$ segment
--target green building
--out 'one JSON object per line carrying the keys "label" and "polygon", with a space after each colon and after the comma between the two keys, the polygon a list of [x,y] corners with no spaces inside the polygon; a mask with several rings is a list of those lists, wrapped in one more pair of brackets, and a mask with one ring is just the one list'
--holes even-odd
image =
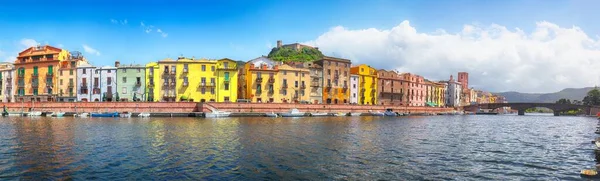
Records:
{"label": "green building", "polygon": [[117,80],[116,78],[117,93],[115,97],[119,101],[145,101],[146,96],[147,97],[145,89],[146,85],[145,76],[145,66],[141,65],[121,65],[117,60],[115,63],[115,67],[117,67]]}

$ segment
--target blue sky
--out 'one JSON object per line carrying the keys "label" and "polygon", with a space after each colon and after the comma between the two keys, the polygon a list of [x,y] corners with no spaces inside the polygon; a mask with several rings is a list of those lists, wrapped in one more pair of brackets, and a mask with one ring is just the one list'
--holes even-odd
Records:
{"label": "blue sky", "polygon": [[[269,0],[260,1],[240,0],[187,1],[173,0],[169,1],[155,0],[139,1],[91,0],[87,1],[41,0],[14,1],[4,0],[0,2],[0,60],[8,60],[24,48],[22,41],[26,39],[34,40],[38,43],[64,47],[70,51],[82,51],[94,65],[111,65],[116,60],[126,63],[144,63],[181,55],[188,57],[222,58],[226,57],[238,60],[248,60],[261,55],[266,55],[278,39],[287,43],[312,41],[337,26],[355,30],[374,28],[383,30],[392,28],[407,20],[420,32],[430,33],[442,28],[447,32],[460,32],[466,24],[482,25],[499,24],[511,30],[518,28],[529,32],[536,28],[536,22],[545,21],[564,27],[578,26],[591,37],[596,37],[600,28],[595,18],[600,17],[600,11],[594,10],[600,3],[592,0],[573,1],[549,0],[529,0],[525,1],[507,0],[498,1],[464,0],[433,0],[429,1],[403,0]],[[83,44],[96,50],[85,52]]]}

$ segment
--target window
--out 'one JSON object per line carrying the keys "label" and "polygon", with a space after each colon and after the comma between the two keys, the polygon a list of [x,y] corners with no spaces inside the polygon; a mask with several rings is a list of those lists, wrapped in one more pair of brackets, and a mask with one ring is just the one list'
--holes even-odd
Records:
{"label": "window", "polygon": [[127,94],[127,88],[126,87],[122,87],[122,94]]}
{"label": "window", "polygon": [[99,78],[95,77],[94,80],[94,84],[95,86],[99,86]]}
{"label": "window", "polygon": [[230,100],[228,96],[225,96],[224,98],[224,102],[229,102]]}
{"label": "window", "polygon": [[176,72],[176,66],[171,66],[171,72]]}
{"label": "window", "polygon": [[204,77],[202,77],[201,80],[202,83],[206,83],[206,78]]}
{"label": "window", "polygon": [[99,72],[99,70],[95,70],[95,74],[98,74]]}
{"label": "window", "polygon": [[69,85],[73,85],[74,83],[73,84],[73,79],[71,79],[73,78],[69,79]]}
{"label": "window", "polygon": [[123,68],[122,71],[122,73],[126,73],[127,72],[125,68]]}
{"label": "window", "polygon": [[287,75],[287,71],[284,70],[283,73],[283,75]]}
{"label": "window", "polygon": [[141,70],[143,69],[137,69],[137,72],[140,73],[141,73]]}
{"label": "window", "polygon": [[60,76],[64,76],[63,75],[64,70],[61,70],[60,72]]}
{"label": "window", "polygon": [[295,76],[297,77],[298,76],[298,72],[295,72]]}
{"label": "window", "polygon": [[60,79],[59,84],[62,85],[63,85],[63,79]]}
{"label": "window", "polygon": [[111,85],[112,81],[112,78],[111,77],[107,77],[107,85]]}
{"label": "window", "polygon": [[287,89],[283,89],[282,93],[283,95],[287,95]]}
{"label": "window", "polygon": [[302,77],[305,77],[305,73],[302,73]]}
{"label": "window", "polygon": [[347,76],[347,71],[344,71],[344,76]]}
{"label": "window", "polygon": [[229,90],[229,83],[225,83],[224,86],[224,90]]}
{"label": "window", "polygon": [[203,88],[202,86],[201,90],[201,94],[205,94],[206,91],[204,86]]}
{"label": "window", "polygon": [[53,67],[54,66],[50,65],[48,67],[47,73],[48,71],[48,74],[52,75],[53,71]]}
{"label": "window", "polygon": [[295,81],[295,86],[297,89],[298,85],[298,81]]}
{"label": "window", "polygon": [[86,70],[88,69],[82,69],[82,74],[86,74]]}
{"label": "window", "polygon": [[188,71],[189,69],[188,68],[188,64],[184,64],[184,71]]}
{"label": "window", "polygon": [[356,84],[353,84],[353,88],[356,88]]}
{"label": "window", "polygon": [[184,83],[188,83],[188,77],[186,76],[187,77],[183,77],[183,81]]}
{"label": "window", "polygon": [[206,65],[201,65],[201,71],[206,71]]}
{"label": "window", "polygon": [[327,71],[328,76],[329,75],[331,75],[331,70],[329,68]]}
{"label": "window", "polygon": [[107,73],[111,73],[111,72],[110,68],[108,71],[107,69]]}
{"label": "window", "polygon": [[215,88],[213,86],[211,89],[211,94],[215,94]]}
{"label": "window", "polygon": [[33,68],[33,75],[38,75],[38,68],[39,67],[35,66]]}
{"label": "window", "polygon": [[123,77],[122,80],[123,83],[126,83],[127,81],[126,77]]}
{"label": "window", "polygon": [[215,83],[215,81],[216,83],[215,78],[211,78],[211,83]]}
{"label": "window", "polygon": [[38,89],[37,88],[33,88],[33,95],[38,95]]}
{"label": "window", "polygon": [[211,71],[215,72],[213,71],[215,71],[215,66],[211,66]]}
{"label": "window", "polygon": [[229,81],[229,72],[224,72],[224,75],[225,81]]}
{"label": "window", "polygon": [[228,62],[224,62],[223,65],[225,68],[228,68]]}
{"label": "window", "polygon": [[287,85],[287,79],[283,79],[283,85]]}
{"label": "window", "polygon": [[261,76],[261,72],[257,72],[257,78],[259,78],[260,80]]}

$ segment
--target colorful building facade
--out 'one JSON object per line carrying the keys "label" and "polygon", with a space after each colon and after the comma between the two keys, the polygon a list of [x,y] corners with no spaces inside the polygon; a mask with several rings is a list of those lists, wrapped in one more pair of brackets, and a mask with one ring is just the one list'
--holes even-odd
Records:
{"label": "colorful building facade", "polygon": [[117,92],[118,83],[116,77],[117,79],[117,69],[116,67],[108,66],[104,66],[96,70],[99,72],[99,76],[101,97],[101,101],[104,102],[114,102],[119,100],[119,92]]}
{"label": "colorful building facade", "polygon": [[146,101],[153,102],[157,102],[161,100],[161,89],[163,84],[160,83],[161,78],[162,74],[161,74],[159,65],[155,62],[153,62],[146,64],[145,82],[146,88]]}
{"label": "colorful building facade", "polygon": [[378,95],[377,86],[377,81],[378,83],[377,77],[378,77],[376,69],[373,68],[365,64],[361,64],[350,69],[351,74],[358,75],[359,79],[359,88],[358,105],[377,105],[377,99]]}
{"label": "colorful building facade", "polygon": [[217,71],[216,76],[217,82],[216,86],[217,92],[217,102],[236,102],[238,98],[238,65],[236,61],[229,59],[225,58],[217,61]]}
{"label": "colorful building facade", "polygon": [[14,102],[14,91],[13,87],[15,78],[14,80],[15,69],[13,64],[9,63],[0,63],[0,101],[5,102]]}
{"label": "colorful building facade", "polygon": [[404,81],[402,88],[406,94],[405,96],[407,104],[407,105],[412,106],[425,106],[426,104],[426,97],[425,92],[424,79],[422,76],[414,74],[408,73],[403,73],[400,75]]}
{"label": "colorful building facade", "polygon": [[60,62],[69,58],[69,52],[66,50],[46,45],[47,46],[39,46],[31,47],[19,53],[14,63],[15,68],[17,71],[15,85],[17,94],[15,96],[16,101],[21,102],[29,102],[34,101],[39,102],[56,101],[58,90],[56,73]]}
{"label": "colorful building facade", "polygon": [[146,90],[145,92],[146,85],[145,66],[141,65],[121,65],[119,61],[115,62],[115,67],[117,67],[117,75],[116,79],[117,83],[117,91],[119,91],[119,101],[145,101],[146,95]]}
{"label": "colorful building facade", "polygon": [[164,101],[165,102],[175,102],[177,99],[177,94],[176,90],[177,86],[177,78],[176,61],[168,58],[163,60],[158,61],[159,70],[160,74],[160,79],[159,83],[161,84],[161,89],[159,90],[160,94],[160,100]]}
{"label": "colorful building facade", "polygon": [[58,84],[58,94],[57,98],[59,102],[73,102],[77,100],[77,96],[78,88],[76,85],[77,79],[77,66],[82,63],[87,61],[83,55],[77,51],[73,51],[75,52],[70,52],[70,56],[65,60],[59,61]]}
{"label": "colorful building facade", "polygon": [[77,101],[82,102],[98,102],[102,100],[100,89],[100,74],[95,67],[90,64],[86,62],[82,62],[76,68],[77,72],[77,76],[76,87],[78,88],[77,93]]}
{"label": "colorful building facade", "polygon": [[351,74],[350,77],[350,104],[358,104],[358,100],[359,82],[359,76],[357,75]]}
{"label": "colorful building facade", "polygon": [[310,97],[308,91],[308,84],[310,81],[310,73],[308,69],[302,68],[297,68],[284,64],[279,65],[279,71],[277,72],[278,76],[277,76],[276,82],[280,82],[279,95],[280,102],[286,103],[290,102],[291,103],[309,103]]}
{"label": "colorful building facade", "polygon": [[262,56],[251,60],[247,62],[244,66],[241,71],[244,76],[239,78],[240,82],[240,86],[242,97],[243,99],[247,99],[251,102],[273,102],[280,103],[284,100],[279,96],[281,93],[280,89],[283,81],[276,81],[282,79],[279,79],[279,63]]}
{"label": "colorful building facade", "polygon": [[346,59],[325,56],[320,60],[314,62],[319,65],[323,68],[323,104],[344,104],[349,103],[350,94],[349,91],[349,86],[350,72],[351,60]]}

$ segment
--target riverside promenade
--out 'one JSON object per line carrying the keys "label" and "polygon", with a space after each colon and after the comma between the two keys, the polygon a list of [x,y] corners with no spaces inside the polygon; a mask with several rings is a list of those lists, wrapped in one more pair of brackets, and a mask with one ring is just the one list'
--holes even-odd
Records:
{"label": "riverside promenade", "polygon": [[87,112],[128,112],[139,113],[143,112],[148,113],[191,113],[210,112],[214,110],[226,111],[234,113],[269,113],[273,112],[277,113],[286,112],[293,108],[298,109],[303,112],[320,112],[335,113],[342,112],[346,113],[351,112],[362,113],[366,113],[370,111],[379,111],[383,112],[387,109],[391,109],[395,112],[404,113],[413,113],[417,114],[422,113],[447,113],[455,110],[451,108],[420,107],[381,105],[350,105],[306,104],[280,103],[206,103],[184,102],[32,102],[25,102],[23,103],[0,103],[1,106],[5,106],[9,112],[27,112],[31,111],[52,112],[72,112],[76,113]]}

